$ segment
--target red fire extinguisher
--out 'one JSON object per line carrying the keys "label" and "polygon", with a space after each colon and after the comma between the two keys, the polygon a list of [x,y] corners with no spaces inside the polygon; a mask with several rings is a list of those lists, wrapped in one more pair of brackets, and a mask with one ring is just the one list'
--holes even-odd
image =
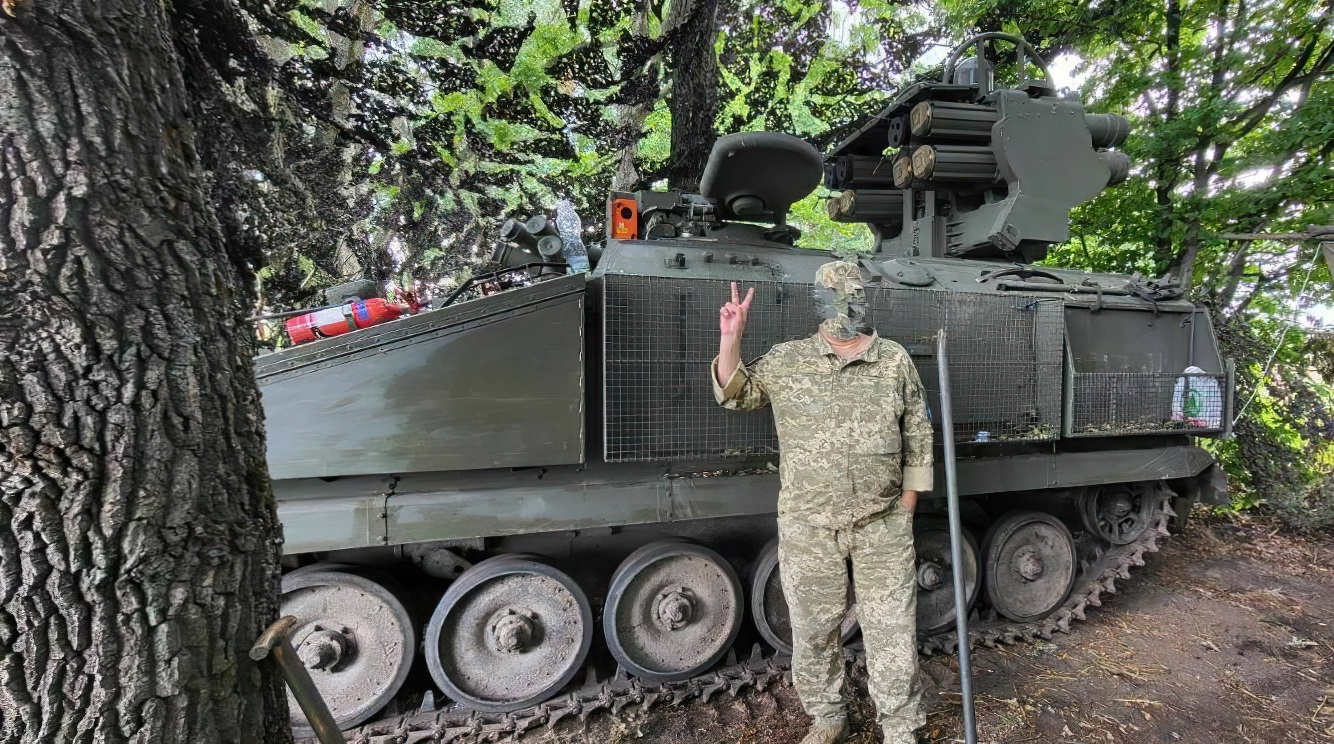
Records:
{"label": "red fire extinguisher", "polygon": [[285,322],[286,331],[294,344],[335,336],[396,319],[414,309],[411,305],[391,302],[377,297],[365,300],[352,300],[336,307],[331,307],[291,318]]}

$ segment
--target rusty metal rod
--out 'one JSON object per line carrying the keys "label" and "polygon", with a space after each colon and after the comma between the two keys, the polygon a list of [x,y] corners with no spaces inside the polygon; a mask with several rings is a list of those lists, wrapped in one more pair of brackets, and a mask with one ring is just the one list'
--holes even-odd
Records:
{"label": "rusty metal rod", "polygon": [[944,448],[944,459],[956,622],[964,731],[966,744],[977,744],[971,674],[970,639],[968,631],[967,596],[963,574],[962,531],[958,494],[951,394],[946,345],[946,330],[941,328],[937,342],[937,362],[940,390],[941,419],[941,432]]}
{"label": "rusty metal rod", "polygon": [[269,626],[251,648],[249,655],[252,660],[261,661],[271,654],[289,688],[292,692],[317,738],[323,744],[347,744],[338,728],[330,711],[315,685],[304,664],[298,657],[291,643],[290,635],[300,622],[295,616],[284,616]]}

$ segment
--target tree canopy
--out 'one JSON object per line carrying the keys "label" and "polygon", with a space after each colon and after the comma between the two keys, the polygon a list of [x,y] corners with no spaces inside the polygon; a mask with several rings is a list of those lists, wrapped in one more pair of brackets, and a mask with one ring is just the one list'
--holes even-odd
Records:
{"label": "tree canopy", "polygon": [[634,189],[663,181],[686,185],[696,178],[716,134],[761,129],[786,131],[822,142],[893,89],[900,76],[940,34],[929,14],[913,4],[816,2],[590,2],[470,0],[466,2],[290,1],[243,4],[277,77],[273,92],[283,104],[287,149],[255,173],[283,190],[284,169],[303,182],[304,236],[289,234],[271,252],[262,273],[267,302],[284,306],[311,300],[312,290],[352,275],[434,283],[481,259],[502,216],[548,208],[558,198],[569,197],[590,225],[599,221],[609,188]]}

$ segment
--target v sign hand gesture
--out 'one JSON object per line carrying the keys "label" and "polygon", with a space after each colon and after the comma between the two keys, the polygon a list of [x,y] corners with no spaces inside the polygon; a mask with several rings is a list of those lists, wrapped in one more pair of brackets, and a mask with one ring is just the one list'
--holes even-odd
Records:
{"label": "v sign hand gesture", "polygon": [[740,297],[737,282],[731,282],[731,299],[720,310],[720,348],[717,369],[719,384],[725,385],[740,364],[740,343],[745,327],[749,308],[754,297],[754,288],[749,288],[743,301]]}
{"label": "v sign hand gesture", "polygon": [[744,300],[740,299],[738,286],[736,282],[731,282],[731,300],[720,309],[720,329],[725,343],[729,338],[738,345],[745,328],[748,311],[754,296],[754,288],[749,288]]}

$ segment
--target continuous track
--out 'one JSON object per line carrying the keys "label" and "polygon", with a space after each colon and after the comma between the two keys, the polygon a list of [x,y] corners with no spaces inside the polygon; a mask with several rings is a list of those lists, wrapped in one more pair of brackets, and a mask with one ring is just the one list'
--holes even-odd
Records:
{"label": "continuous track", "polygon": [[[757,643],[748,660],[738,661],[733,651],[722,666],[690,680],[668,683],[648,683],[625,675],[621,669],[611,678],[599,681],[591,673],[582,687],[541,704],[509,713],[481,713],[449,705],[436,710],[433,694],[429,693],[418,712],[369,723],[346,734],[350,744],[477,744],[514,739],[541,727],[553,727],[564,719],[585,719],[603,709],[615,717],[631,705],[646,708],[698,698],[706,702],[718,695],[734,696],[747,687],[762,691],[783,678],[788,670],[789,658],[776,655],[765,656]],[[1166,494],[1150,526],[1139,539],[1126,545],[1110,547],[1084,569],[1068,600],[1046,619],[1028,624],[993,620],[973,621],[969,633],[972,644],[993,647],[1039,638],[1050,639],[1056,632],[1069,633],[1072,621],[1084,620],[1088,607],[1100,607],[1102,595],[1117,593],[1116,581],[1129,579],[1131,568],[1144,565],[1144,553],[1157,552],[1159,540],[1168,535],[1167,523],[1174,514]],[[953,653],[957,647],[957,635],[951,631],[920,639],[919,648],[923,654]]]}

